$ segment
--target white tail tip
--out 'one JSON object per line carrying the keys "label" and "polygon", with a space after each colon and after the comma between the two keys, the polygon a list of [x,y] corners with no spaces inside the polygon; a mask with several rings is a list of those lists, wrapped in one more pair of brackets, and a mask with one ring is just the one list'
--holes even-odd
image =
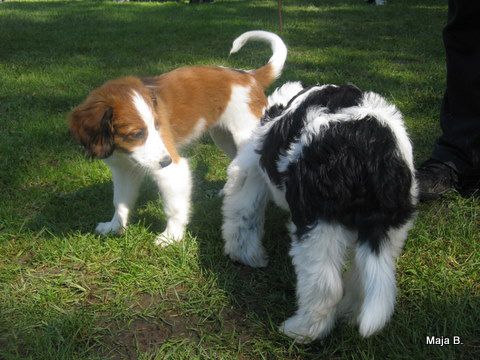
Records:
{"label": "white tail tip", "polygon": [[277,77],[281,74],[286,58],[287,54],[287,48],[282,39],[277,35],[273,33],[265,31],[258,30],[250,31],[244,33],[235,39],[230,50],[230,54],[238,52],[248,40],[256,40],[265,42],[269,44],[272,50],[273,54],[267,63],[270,63],[274,72],[274,76]]}

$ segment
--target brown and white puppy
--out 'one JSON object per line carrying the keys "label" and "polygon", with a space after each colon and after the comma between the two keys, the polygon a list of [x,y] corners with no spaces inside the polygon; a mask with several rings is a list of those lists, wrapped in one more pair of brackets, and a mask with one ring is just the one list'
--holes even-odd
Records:
{"label": "brown and white puppy", "polygon": [[90,93],[86,100],[72,111],[69,118],[71,135],[84,146],[89,156],[103,159],[112,172],[115,212],[111,221],[97,224],[96,231],[101,234],[120,233],[126,228],[129,214],[136,200],[141,182],[146,173],[151,174],[158,186],[163,197],[167,223],[166,229],[156,240],[156,244],[167,244],[182,238],[189,218],[191,189],[191,176],[187,160],[179,156],[178,149],[194,140],[207,130],[217,145],[233,158],[238,150],[249,138],[263,113],[267,103],[264,91],[281,73],[287,54],[286,46],[277,35],[263,31],[251,31],[243,34],[234,41],[231,53],[238,51],[248,40],[260,40],[270,44],[273,54],[268,63],[256,70],[242,71],[219,67],[194,66],[180,68],[159,76],[148,78],[126,77],[110,81]]}

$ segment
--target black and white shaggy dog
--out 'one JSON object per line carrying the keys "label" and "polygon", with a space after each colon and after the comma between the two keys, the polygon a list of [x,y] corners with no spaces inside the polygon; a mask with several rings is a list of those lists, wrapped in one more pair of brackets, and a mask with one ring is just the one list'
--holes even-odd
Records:
{"label": "black and white shaggy dog", "polygon": [[[290,232],[292,241],[290,253],[297,277],[296,291],[298,304],[297,312],[279,327],[282,332],[300,342],[307,342],[326,336],[331,330],[338,316],[349,317],[358,324],[361,335],[367,337],[382,329],[393,313],[396,295],[395,266],[414,218],[417,193],[411,145],[404,126],[401,114],[396,107],[377,94],[363,91],[352,85],[339,86],[329,85],[304,88],[299,82],[282,85],[269,98],[269,107],[251,142],[240,152],[229,167],[223,207],[225,252],[232,259],[254,267],[266,266],[267,258],[261,243],[265,206],[270,196],[277,205],[291,212]],[[349,267],[342,279],[342,271],[348,263]],[[346,262],[348,248],[352,258]]]}

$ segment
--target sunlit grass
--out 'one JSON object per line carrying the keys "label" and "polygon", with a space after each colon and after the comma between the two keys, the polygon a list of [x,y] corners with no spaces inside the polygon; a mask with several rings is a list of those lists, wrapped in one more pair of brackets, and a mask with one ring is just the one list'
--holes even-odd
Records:
{"label": "sunlit grass", "polygon": [[[326,340],[301,347],[278,333],[277,325],[295,310],[294,277],[288,256],[289,240],[284,226],[287,215],[272,207],[268,211],[265,243],[271,259],[268,268],[257,270],[234,264],[223,255],[219,190],[225,181],[228,159],[206,138],[187,150],[195,180],[193,212],[185,241],[161,250],[152,241],[165,226],[165,216],[152,181],[146,181],[129,229],[121,237],[99,237],[92,232],[97,222],[108,220],[112,213],[110,173],[102,162],[86,160],[67,132],[66,115],[90,90],[109,79],[125,75],[154,75],[188,64],[213,64],[249,69],[262,65],[271,55],[264,45],[248,44],[238,55],[227,56],[233,39],[243,32],[254,28],[277,31],[276,1],[220,1],[195,7],[182,2],[144,3],[33,1],[0,3],[0,359],[101,359],[105,358],[176,359],[216,358],[227,359],[379,358],[479,358],[478,330],[480,299],[480,206],[477,199],[464,199],[453,193],[442,201],[420,206],[417,224],[412,231],[398,266],[399,295],[395,314],[389,325],[377,336],[362,340],[355,328],[340,324]],[[284,39],[289,48],[287,65],[280,81],[301,80],[307,83],[353,83],[363,89],[382,93],[402,110],[414,144],[417,161],[427,158],[440,129],[437,120],[445,79],[441,30],[446,18],[446,1],[422,0],[393,0],[383,7],[368,6],[357,0],[284,1]],[[425,337],[430,336],[460,336],[464,345],[437,347],[425,345]]]}

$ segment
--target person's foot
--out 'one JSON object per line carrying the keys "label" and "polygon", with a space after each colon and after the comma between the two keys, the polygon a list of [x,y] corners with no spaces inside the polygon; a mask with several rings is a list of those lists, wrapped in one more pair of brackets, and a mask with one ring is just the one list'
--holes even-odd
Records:
{"label": "person's foot", "polygon": [[451,190],[457,189],[459,184],[459,177],[454,165],[449,162],[445,163],[434,159],[428,159],[417,169],[416,176],[418,181],[419,191],[419,200],[422,201],[433,200],[438,198],[442,195]]}
{"label": "person's foot", "polygon": [[459,179],[458,190],[461,195],[465,197],[476,196],[480,196],[480,169],[470,171],[468,174],[460,174]]}

